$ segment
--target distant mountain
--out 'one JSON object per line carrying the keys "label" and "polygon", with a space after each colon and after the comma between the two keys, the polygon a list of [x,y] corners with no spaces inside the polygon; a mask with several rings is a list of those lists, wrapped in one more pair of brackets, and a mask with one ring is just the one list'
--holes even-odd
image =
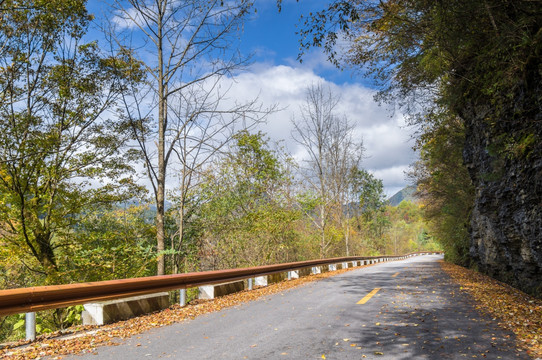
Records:
{"label": "distant mountain", "polygon": [[414,186],[407,186],[389,198],[389,204],[393,206],[397,206],[404,200],[413,202],[417,202],[420,200],[413,195],[416,191],[416,187]]}

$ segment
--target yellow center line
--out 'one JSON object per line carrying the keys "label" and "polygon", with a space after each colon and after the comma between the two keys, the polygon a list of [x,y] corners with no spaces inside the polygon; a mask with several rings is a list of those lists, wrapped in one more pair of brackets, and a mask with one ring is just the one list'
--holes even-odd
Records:
{"label": "yellow center line", "polygon": [[395,276],[399,275],[399,272],[398,272],[393,275],[391,276],[393,277],[397,277]]}
{"label": "yellow center line", "polygon": [[372,298],[381,288],[375,288],[368,294],[358,302],[356,303],[359,304],[364,304]]}

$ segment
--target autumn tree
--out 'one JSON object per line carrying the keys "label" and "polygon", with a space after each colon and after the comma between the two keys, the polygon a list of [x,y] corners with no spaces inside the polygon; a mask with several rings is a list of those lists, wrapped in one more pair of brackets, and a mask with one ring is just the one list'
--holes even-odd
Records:
{"label": "autumn tree", "polygon": [[468,230],[469,226],[469,217],[473,207],[474,189],[466,167],[463,163],[462,145],[465,140],[465,127],[457,117],[445,115],[433,117],[431,123],[427,122],[425,129],[417,141],[417,147],[419,148],[420,158],[414,165],[409,175],[418,183],[418,195],[424,205],[424,212],[430,226],[431,232],[436,239],[441,243],[447,258],[456,263],[464,265],[470,265],[469,249],[470,245]]}
{"label": "autumn tree", "polygon": [[124,202],[111,206],[100,206],[86,211],[85,215],[81,217],[72,236],[77,240],[63,251],[70,258],[70,264],[66,272],[68,277],[79,282],[99,281],[115,279],[122,279],[154,275],[156,265],[154,249],[155,230],[152,213],[146,205]]}
{"label": "autumn tree", "polygon": [[350,186],[354,201],[351,211],[356,220],[356,225],[358,229],[359,237],[358,241],[379,253],[384,253],[383,236],[390,223],[389,219],[385,214],[385,209],[387,202],[384,192],[383,182],[365,169],[352,169]]}
{"label": "autumn tree", "polygon": [[[294,139],[308,155],[300,167],[309,191],[316,195],[317,199],[316,210],[317,215],[313,222],[320,231],[320,257],[324,257],[331,242],[326,237],[326,230],[334,213],[338,216],[341,223],[344,219],[344,207],[348,201],[347,196],[351,171],[358,168],[361,160],[363,149],[361,140],[354,139],[353,132],[354,128],[347,118],[336,113],[336,107],[340,99],[333,95],[330,89],[318,84],[307,88],[306,99],[299,117],[292,120],[294,128],[292,135]],[[312,209],[308,208],[307,214],[312,216]],[[346,252],[348,252],[348,245],[346,244]]]}
{"label": "autumn tree", "polygon": [[[146,71],[145,81],[134,85],[124,96],[126,118],[132,129],[133,139],[137,142],[154,195],[156,211],[158,265],[157,274],[165,274],[165,260],[164,255],[166,239],[164,222],[167,172],[172,170],[175,156],[179,162],[181,184],[179,188],[181,205],[177,248],[182,244],[184,231],[182,227],[186,193],[193,179],[193,174],[207,158],[208,151],[226,143],[220,136],[234,125],[247,124],[260,120],[268,113],[253,103],[224,102],[227,91],[219,86],[219,80],[232,74],[248,63],[236,50],[236,38],[248,13],[252,6],[252,2],[243,0],[225,2],[213,0],[167,1],[129,0],[125,1],[115,0],[113,4],[113,28],[110,33],[114,46],[131,55]],[[133,41],[134,37],[142,41]]]}
{"label": "autumn tree", "polygon": [[299,217],[298,211],[290,205],[288,189],[293,177],[288,171],[280,149],[274,150],[270,147],[269,140],[261,133],[251,134],[245,130],[235,135],[235,141],[230,148],[230,152],[224,156],[213,166],[208,169],[206,180],[202,185],[200,193],[203,203],[199,215],[202,219],[203,233],[203,266],[209,268],[218,268],[262,265],[294,260],[288,255],[295,252],[296,233],[294,225]]}
{"label": "autumn tree", "polygon": [[71,241],[70,230],[80,214],[94,203],[112,202],[121,199],[123,186],[131,183],[122,177],[130,168],[118,153],[123,140],[118,134],[116,123],[106,118],[106,111],[112,107],[123,87],[123,77],[116,73],[118,58],[102,58],[96,42],[85,43],[83,39],[91,17],[86,10],[84,1],[5,1],[6,9],[1,13],[0,34],[2,45],[0,60],[0,229],[3,240],[12,252],[12,260],[16,259],[34,274],[43,276],[48,281],[63,281],[57,277],[67,259],[59,257]]}

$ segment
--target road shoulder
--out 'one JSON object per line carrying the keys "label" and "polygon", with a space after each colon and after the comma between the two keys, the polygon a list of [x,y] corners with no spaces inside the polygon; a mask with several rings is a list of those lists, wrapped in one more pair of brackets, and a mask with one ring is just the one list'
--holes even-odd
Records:
{"label": "road shoulder", "polygon": [[475,271],[446,262],[440,261],[441,267],[459,287],[460,291],[474,299],[477,310],[492,317],[500,327],[515,334],[519,347],[524,348],[531,357],[542,359],[542,300],[534,298],[508,285]]}

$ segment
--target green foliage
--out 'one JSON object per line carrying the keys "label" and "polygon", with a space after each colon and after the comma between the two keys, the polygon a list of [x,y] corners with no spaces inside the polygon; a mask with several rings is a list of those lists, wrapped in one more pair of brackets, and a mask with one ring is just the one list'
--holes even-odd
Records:
{"label": "green foliage", "polygon": [[209,266],[216,268],[250,266],[274,263],[286,260],[296,238],[295,223],[299,216],[298,212],[288,205],[288,196],[287,189],[291,180],[280,160],[280,153],[269,148],[268,142],[261,133],[253,134],[243,131],[235,136],[236,141],[228,155],[219,161],[207,176],[206,182],[202,184],[201,193],[205,200],[200,213],[205,231],[203,240]]}
{"label": "green foliage", "polygon": [[154,223],[148,215],[148,207],[140,205],[117,205],[110,209],[106,208],[99,208],[80,217],[78,224],[74,229],[73,237],[75,241],[61,252],[61,256],[65,265],[62,268],[62,276],[74,282],[80,282],[119,279],[152,275],[155,268],[156,254],[153,244],[153,239],[155,235]]}
{"label": "green foliage", "polygon": [[387,201],[386,201],[383,189],[383,184],[382,180],[376,178],[370,173],[362,169],[353,169],[352,178],[352,183],[353,193],[358,194],[359,206],[367,220],[383,209]]}
{"label": "green foliage", "polygon": [[540,28],[541,22],[539,3],[523,0],[513,2],[502,0],[433,2],[421,0],[410,0],[370,2],[353,2],[341,0],[334,0],[324,9],[306,18],[300,32],[302,50],[314,46],[323,46],[333,60],[337,58],[335,43],[340,30],[350,41],[350,49],[340,60],[355,66],[361,66],[380,83],[383,91],[382,95],[404,100],[410,98],[410,103],[403,103],[414,113],[421,115],[426,113],[424,107],[433,107],[429,102],[421,106],[414,97],[424,95],[435,104],[446,108],[457,115],[470,103],[484,103],[498,108],[509,102],[521,76],[539,61],[542,45]]}
{"label": "green foliage", "polygon": [[[63,309],[51,310],[39,312],[36,313],[36,334],[43,334],[50,333],[57,329],[63,329],[78,323],[80,324],[80,315],[83,309],[82,305],[77,306],[73,306]],[[3,317],[0,323],[0,341],[16,341],[25,337],[25,314],[19,314]]]}
{"label": "green foliage", "polygon": [[[81,214],[70,231],[70,242],[65,242],[66,245],[56,251],[58,266],[56,278],[63,282],[85,282],[127,278],[154,275],[156,265],[156,253],[154,247],[155,228],[147,208],[140,205],[120,205],[110,208],[101,208]],[[0,255],[0,289],[13,288],[43,283],[48,280],[36,276],[26,268],[27,260],[32,260],[23,248],[17,251],[10,247],[1,247]],[[68,327],[81,322],[82,305],[37,312],[37,330],[38,334]],[[3,318],[0,328],[0,341],[24,338],[24,314],[22,318],[11,316]],[[13,261],[14,257],[20,261]]]}
{"label": "green foliage", "polygon": [[[82,43],[91,16],[87,14],[84,1],[53,0],[49,1],[8,1],[8,10],[2,12],[0,31],[1,52],[0,58],[0,228],[6,245],[11,249],[13,262],[23,262],[26,269],[41,275],[35,279],[37,284],[42,283],[44,278],[53,283],[64,282],[58,273],[63,264],[59,260],[59,252],[72,242],[70,233],[79,213],[96,203],[108,203],[122,199],[127,188],[134,192],[136,188],[131,180],[122,176],[131,170],[119,153],[123,140],[113,122],[103,118],[104,112],[112,106],[120,90],[120,82],[105,65],[96,43]],[[113,180],[99,186],[103,179]]]}
{"label": "green foliage", "polygon": [[470,241],[468,232],[469,216],[473,205],[474,191],[467,169],[463,164],[462,145],[465,140],[464,127],[459,119],[444,114],[432,117],[433,127],[427,127],[418,141],[418,146],[420,150],[420,159],[415,166],[412,175],[418,183],[418,189],[424,205],[424,215],[428,220],[432,234],[441,245],[448,260],[464,265],[470,265],[469,254]]}

